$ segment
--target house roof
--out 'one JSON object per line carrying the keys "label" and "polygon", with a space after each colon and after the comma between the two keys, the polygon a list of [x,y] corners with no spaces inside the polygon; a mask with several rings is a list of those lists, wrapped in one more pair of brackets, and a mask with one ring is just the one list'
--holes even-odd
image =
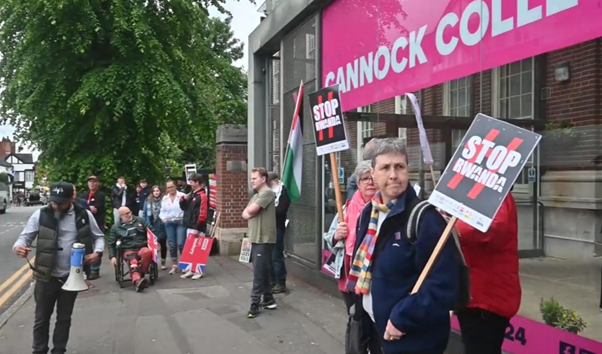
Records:
{"label": "house roof", "polygon": [[7,155],[3,158],[6,160],[11,156],[14,156],[22,162],[22,163],[27,164],[32,164],[34,163],[33,154],[29,153],[14,153],[12,154]]}
{"label": "house roof", "polygon": [[0,159],[0,166],[8,167],[9,168],[13,168],[14,166],[6,161],[2,159]]}

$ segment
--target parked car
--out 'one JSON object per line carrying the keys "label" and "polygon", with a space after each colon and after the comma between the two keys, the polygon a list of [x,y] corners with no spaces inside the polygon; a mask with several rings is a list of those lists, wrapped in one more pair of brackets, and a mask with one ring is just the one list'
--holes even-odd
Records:
{"label": "parked car", "polygon": [[33,191],[31,192],[30,192],[29,196],[25,204],[27,206],[41,205],[45,205],[45,198],[37,191]]}

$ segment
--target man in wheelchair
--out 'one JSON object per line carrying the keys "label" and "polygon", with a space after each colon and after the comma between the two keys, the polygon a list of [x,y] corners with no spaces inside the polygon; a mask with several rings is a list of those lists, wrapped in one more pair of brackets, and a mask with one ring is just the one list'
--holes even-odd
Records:
{"label": "man in wheelchair", "polygon": [[126,260],[130,268],[130,273],[132,281],[136,287],[136,291],[140,292],[148,286],[147,280],[144,275],[149,269],[153,256],[152,250],[147,247],[147,228],[153,231],[152,227],[143,218],[133,215],[129,207],[122,207],[118,209],[120,220],[116,220],[110,231],[109,242],[109,257],[115,268],[121,260],[117,260],[117,242],[120,241],[120,248],[123,254],[123,259]]}

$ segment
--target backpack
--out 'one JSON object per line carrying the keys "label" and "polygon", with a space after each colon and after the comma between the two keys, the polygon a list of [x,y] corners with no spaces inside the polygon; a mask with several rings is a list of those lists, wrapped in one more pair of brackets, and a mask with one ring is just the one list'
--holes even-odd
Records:
{"label": "backpack", "polygon": [[[452,309],[456,311],[466,308],[471,299],[470,290],[470,279],[469,268],[466,263],[456,232],[452,228],[452,234],[451,236],[455,243],[456,254],[456,258],[460,264],[459,270],[459,295],[457,300]],[[427,211],[436,207],[426,201],[420,201],[419,199],[415,199],[410,205],[410,214],[408,218],[406,234],[409,242],[413,245],[417,238],[418,226],[422,215]]]}

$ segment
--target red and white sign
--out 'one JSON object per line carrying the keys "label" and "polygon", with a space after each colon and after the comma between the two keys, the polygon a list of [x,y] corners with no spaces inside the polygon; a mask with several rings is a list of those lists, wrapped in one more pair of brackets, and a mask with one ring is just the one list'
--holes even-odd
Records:
{"label": "red and white sign", "polygon": [[210,174],[209,177],[209,185],[210,193],[209,204],[210,208],[215,209],[217,209],[217,178],[216,174]]}
{"label": "red and white sign", "polygon": [[152,231],[148,228],[147,229],[147,243],[148,247],[153,253],[153,260],[156,264],[158,261],[158,242],[157,238]]}
{"label": "red and white sign", "polygon": [[203,236],[189,232],[179,261],[178,268],[199,273],[204,273],[213,243],[213,238]]}

